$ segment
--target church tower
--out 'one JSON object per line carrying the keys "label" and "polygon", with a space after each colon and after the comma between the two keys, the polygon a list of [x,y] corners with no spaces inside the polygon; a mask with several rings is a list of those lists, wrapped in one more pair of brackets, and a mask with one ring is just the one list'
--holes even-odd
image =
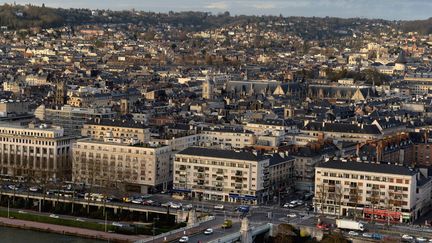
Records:
{"label": "church tower", "polygon": [[67,97],[67,87],[65,83],[65,82],[60,81],[56,83],[55,101],[54,99],[55,106],[56,105],[63,106],[65,103],[66,105]]}
{"label": "church tower", "polygon": [[205,80],[202,85],[202,98],[205,99],[209,100],[213,99],[214,84],[213,80],[210,80],[208,76],[207,76]]}

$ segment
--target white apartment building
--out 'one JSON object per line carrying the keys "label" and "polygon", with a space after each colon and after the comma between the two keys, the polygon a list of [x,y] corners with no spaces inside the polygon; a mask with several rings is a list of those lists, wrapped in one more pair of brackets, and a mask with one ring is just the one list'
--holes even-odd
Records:
{"label": "white apartment building", "polygon": [[205,128],[199,132],[199,145],[202,146],[208,147],[216,145],[220,145],[227,148],[242,148],[255,145],[256,141],[256,137],[253,132],[241,130],[237,130],[226,128]]}
{"label": "white apartment building", "polygon": [[382,164],[351,161],[340,161],[332,160],[316,166],[315,175],[315,193],[314,202],[316,211],[334,215],[362,217],[366,219],[372,219],[385,222],[389,221],[394,222],[411,222],[428,211],[431,204],[431,180],[423,176],[421,173],[407,167],[391,164]]}
{"label": "white apartment building", "polygon": [[172,169],[170,160],[171,150],[170,146],[153,145],[137,143],[138,140],[131,139],[128,144],[124,139],[108,138],[103,141],[88,138],[79,140],[73,145],[73,181],[80,182],[84,182],[89,185],[95,185],[121,188],[127,191],[133,191],[141,193],[147,193],[153,190],[159,190],[167,188],[168,183],[172,181]]}
{"label": "white apartment building", "polygon": [[268,195],[269,185],[269,158],[258,156],[249,152],[238,152],[230,150],[224,150],[195,147],[190,147],[176,154],[174,162],[174,178],[173,191],[178,194],[205,200],[215,200],[229,202],[237,202],[253,204],[266,200]]}
{"label": "white apartment building", "polygon": [[83,127],[81,131],[81,135],[87,137],[94,138],[92,139],[102,140],[106,137],[123,138],[128,139],[133,138],[138,140],[142,142],[148,142],[150,139],[150,129],[140,122],[126,120],[104,119],[93,119],[86,122]]}
{"label": "white apartment building", "polygon": [[0,124],[0,154],[1,174],[5,175],[30,177],[39,180],[47,180],[56,178],[69,179],[71,168],[70,150],[74,138],[64,135],[63,129],[58,127],[52,127],[45,124],[37,125],[32,123],[27,127],[15,126],[8,124]]}

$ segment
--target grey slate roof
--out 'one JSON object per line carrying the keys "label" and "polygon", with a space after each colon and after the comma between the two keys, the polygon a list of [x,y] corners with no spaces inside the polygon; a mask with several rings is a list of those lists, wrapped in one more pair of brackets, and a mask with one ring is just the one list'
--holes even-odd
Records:
{"label": "grey slate roof", "polygon": [[416,171],[404,166],[402,166],[391,164],[379,164],[373,163],[359,162],[353,161],[343,162],[339,160],[332,160],[322,163],[316,166],[316,168],[321,168],[336,169],[348,171],[357,171],[377,173],[393,174],[400,175],[408,175],[408,176],[416,174]]}
{"label": "grey slate roof", "polygon": [[265,158],[260,156],[256,156],[256,155],[250,152],[237,152],[233,150],[229,150],[213,149],[198,147],[190,147],[185,149],[178,153],[179,154],[183,155],[187,155],[203,157],[209,157],[220,158],[237,160],[256,161],[260,161]]}

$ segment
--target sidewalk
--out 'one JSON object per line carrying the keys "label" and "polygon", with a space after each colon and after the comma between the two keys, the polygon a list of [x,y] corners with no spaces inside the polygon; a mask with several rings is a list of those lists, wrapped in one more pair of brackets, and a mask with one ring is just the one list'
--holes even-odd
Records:
{"label": "sidewalk", "polygon": [[134,242],[140,239],[147,238],[150,236],[143,236],[141,235],[137,236],[133,236],[117,234],[104,232],[78,228],[65,226],[42,223],[37,222],[20,220],[15,219],[1,218],[0,216],[0,225],[19,228],[37,230],[47,232],[77,236],[87,238],[107,240],[114,242]]}

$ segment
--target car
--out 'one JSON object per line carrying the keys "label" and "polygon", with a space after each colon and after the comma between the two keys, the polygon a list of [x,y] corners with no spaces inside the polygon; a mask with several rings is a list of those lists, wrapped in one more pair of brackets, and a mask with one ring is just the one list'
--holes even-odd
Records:
{"label": "car", "polygon": [[405,234],[403,236],[402,234],[402,239],[407,240],[413,240],[414,238],[415,237]]}
{"label": "car", "polygon": [[362,236],[366,238],[373,238],[373,234],[371,233],[365,232],[367,233],[363,233]]}
{"label": "car", "polygon": [[170,207],[171,203],[172,202],[165,202],[167,203],[162,203],[161,206],[164,207]]}
{"label": "car", "polygon": [[290,218],[294,218],[298,216],[294,213],[290,213],[286,216]]}
{"label": "car", "polygon": [[296,203],[296,205],[300,206],[304,204],[305,203],[301,200],[297,200]]}
{"label": "car", "polygon": [[33,186],[29,188],[29,191],[33,192],[37,192],[41,191],[41,188],[39,187]]}
{"label": "car", "polygon": [[178,209],[182,208],[182,204],[180,203],[172,203],[171,202],[170,207],[174,209]]}
{"label": "car", "polygon": [[213,229],[209,228],[205,230],[204,233],[206,235],[214,234],[213,233]]}
{"label": "car", "polygon": [[59,216],[54,214],[50,214],[49,217],[58,219],[59,217]]}
{"label": "car", "polygon": [[224,205],[220,204],[216,205],[215,204],[214,209],[224,210],[222,209],[224,209]]}
{"label": "car", "polygon": [[81,218],[77,218],[74,220],[81,222],[85,222],[85,220]]}
{"label": "car", "polygon": [[422,237],[417,237],[416,240],[418,242],[425,242],[428,240],[426,238]]}
{"label": "car", "polygon": [[123,227],[124,225],[118,222],[112,222],[112,225],[115,226],[119,227]]}
{"label": "car", "polygon": [[322,223],[318,223],[316,227],[319,229],[326,230],[328,230],[330,225],[326,224],[321,222]]}
{"label": "car", "polygon": [[19,188],[18,186],[14,185],[8,185],[8,189],[17,191]]}
{"label": "car", "polygon": [[294,208],[298,206],[299,205],[290,203],[289,205],[288,203],[288,208]]}
{"label": "car", "polygon": [[153,204],[155,202],[152,200],[146,200],[141,203],[144,205],[148,205],[149,206]]}
{"label": "car", "polygon": [[193,205],[191,204],[186,204],[188,205],[184,205],[183,208],[187,210],[191,210],[193,207]]}
{"label": "car", "polygon": [[184,243],[189,241],[189,238],[187,236],[183,236],[179,239],[179,243],[180,242]]}
{"label": "car", "polygon": [[349,230],[348,235],[353,236],[359,236],[359,233],[355,231],[350,231]]}
{"label": "car", "polygon": [[131,202],[134,204],[142,204],[143,202],[144,201],[140,198],[136,198],[138,199],[133,199]]}
{"label": "car", "polygon": [[378,233],[373,233],[372,236],[372,238],[376,240],[380,240],[384,238],[383,235],[382,235]]}
{"label": "car", "polygon": [[228,229],[226,228],[231,228],[233,223],[232,224],[232,220],[225,220],[221,227],[221,228]]}

